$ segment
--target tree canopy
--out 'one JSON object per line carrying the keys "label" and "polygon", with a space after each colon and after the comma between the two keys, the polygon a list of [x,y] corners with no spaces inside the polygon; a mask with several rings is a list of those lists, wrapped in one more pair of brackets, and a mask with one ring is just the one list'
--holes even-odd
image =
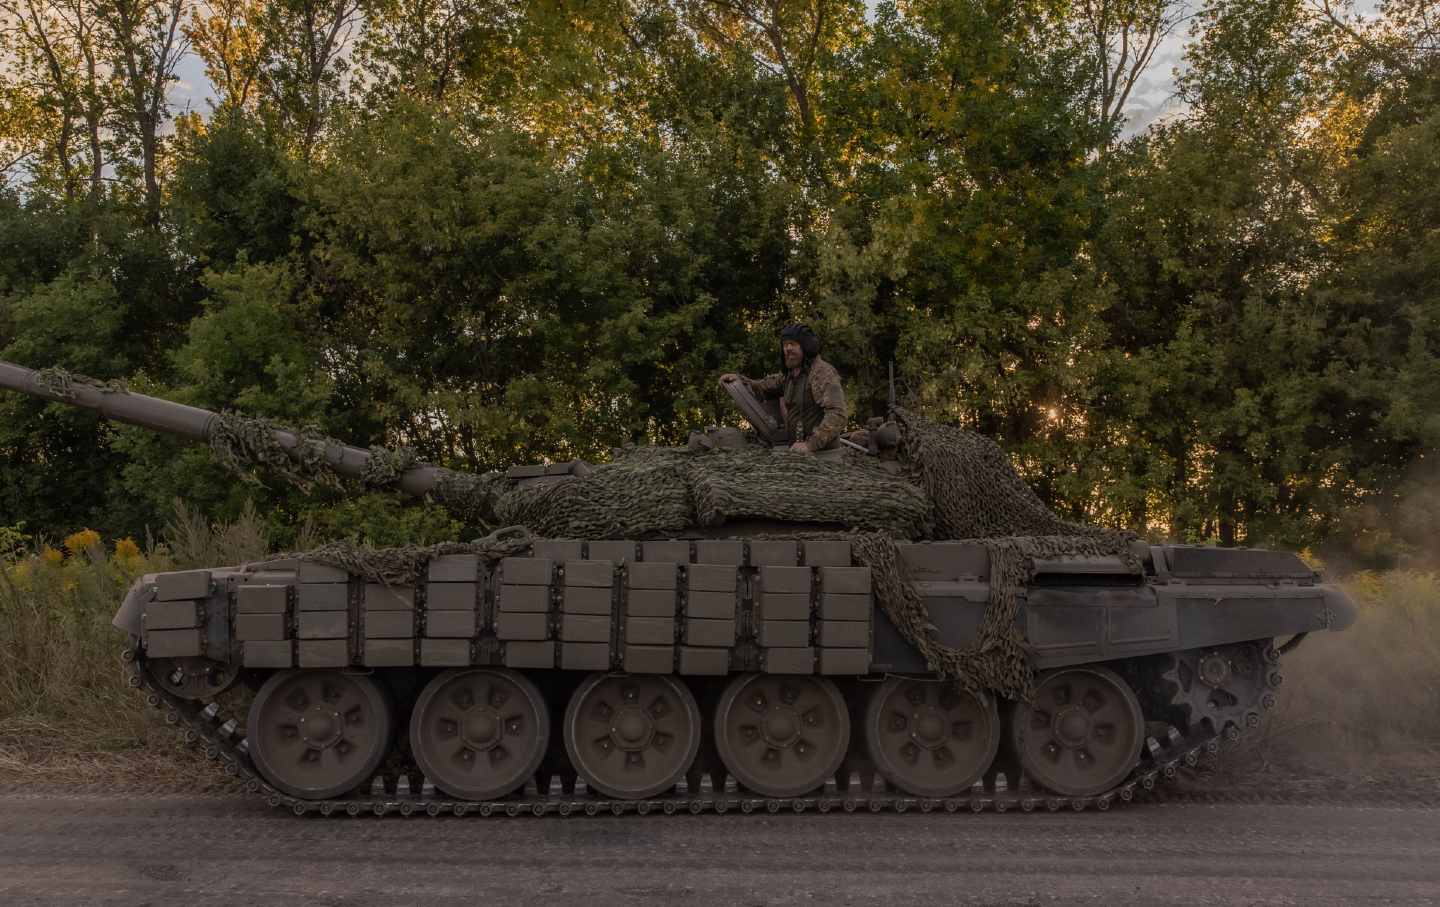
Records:
{"label": "tree canopy", "polygon": [[[1440,418],[1440,10],[1432,0],[1384,0],[1366,17],[1334,0],[1209,0],[1195,9],[1144,0],[376,0],[0,0],[0,359],[69,369],[175,400],[303,425],[359,445],[411,446],[432,462],[475,471],[546,459],[603,458],[618,444],[681,442],[690,429],[730,419],[715,377],[772,370],[778,326],[808,320],[844,376],[857,420],[880,412],[892,360],[907,403],[928,416],[993,435],[1045,500],[1065,515],[1183,541],[1324,548],[1376,562],[1435,553]],[[380,542],[440,539],[463,528],[436,506],[236,481],[204,452],[38,400],[0,396],[0,524],[58,537],[85,525],[116,537],[160,525],[178,495],[220,518],[254,504],[284,545],[303,523]],[[1175,114],[1127,137],[1123,105],[1167,33],[1190,30]],[[196,54],[217,96],[203,113],[171,109],[176,67]]]}

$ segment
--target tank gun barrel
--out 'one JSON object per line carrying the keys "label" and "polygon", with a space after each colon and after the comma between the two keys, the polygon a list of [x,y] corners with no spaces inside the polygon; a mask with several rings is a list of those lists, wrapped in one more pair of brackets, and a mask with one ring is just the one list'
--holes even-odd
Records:
{"label": "tank gun barrel", "polygon": [[[208,443],[220,415],[208,410],[80,380],[67,381],[60,387],[39,372],[10,363],[0,362],[0,387],[43,399],[92,410],[107,420],[125,423],[196,442]],[[329,467],[342,476],[358,479],[364,476],[371,459],[370,451],[330,441],[325,447],[324,458]],[[422,496],[434,487],[444,470],[431,465],[418,465],[400,475],[398,487],[411,495]],[[271,428],[275,443],[295,457],[304,440],[297,433],[280,428]]]}

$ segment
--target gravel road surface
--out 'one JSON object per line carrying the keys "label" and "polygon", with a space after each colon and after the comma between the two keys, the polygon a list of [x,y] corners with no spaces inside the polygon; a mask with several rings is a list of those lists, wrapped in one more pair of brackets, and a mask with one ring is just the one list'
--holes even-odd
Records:
{"label": "gravel road surface", "polygon": [[1263,903],[1440,902],[1440,808],[1268,803],[1209,805],[1137,805],[1102,813],[947,815],[732,815],[516,819],[298,819],[250,801],[220,798],[127,798],[0,793],[0,904],[475,904],[807,904]]}

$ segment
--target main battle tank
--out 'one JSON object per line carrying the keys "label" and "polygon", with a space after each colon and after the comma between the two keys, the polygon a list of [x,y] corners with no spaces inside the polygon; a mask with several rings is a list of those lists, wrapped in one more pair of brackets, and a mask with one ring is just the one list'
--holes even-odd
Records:
{"label": "main battle tank", "polygon": [[475,476],[418,463],[402,452],[360,448],[129,392],[117,386],[0,363],[0,387],[95,410],[104,417],[191,439],[312,476],[328,472],[440,500],[476,524],[507,526],[473,542],[379,550],[339,544],[263,562],[142,576],[113,620],[128,638],[122,654],[132,683],[250,790],[299,813],[518,814],[732,810],[1102,808],[1134,798],[1257,726],[1281,682],[1280,657],[1313,630],[1342,630],[1355,619],[1353,602],[1288,552],[1146,544],[1128,535],[1064,522],[1045,509],[990,441],[895,410],[866,457],[855,450],[816,459],[765,446],[784,441],[753,401],[737,400],[756,433],[709,432],[689,448],[619,451],[614,465],[549,464]]}

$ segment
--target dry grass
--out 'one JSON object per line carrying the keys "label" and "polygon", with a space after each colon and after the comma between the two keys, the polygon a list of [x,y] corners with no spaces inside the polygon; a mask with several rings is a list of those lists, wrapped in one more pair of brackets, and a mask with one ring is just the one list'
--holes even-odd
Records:
{"label": "dry grass", "polygon": [[130,792],[176,793],[200,793],[232,790],[236,783],[208,763],[198,749],[182,746],[174,729],[146,717],[139,701],[132,701],[129,708],[141,731],[115,750],[77,735],[74,730],[25,719],[6,721],[0,730],[0,789],[63,787],[69,790],[95,790],[120,789]]}
{"label": "dry grass", "polygon": [[[168,559],[180,569],[227,565],[263,559],[271,552],[264,526],[251,502],[247,501],[240,515],[233,523],[212,523],[177,498],[174,511],[163,532],[164,549]],[[307,523],[301,534],[306,534],[311,524]]]}

